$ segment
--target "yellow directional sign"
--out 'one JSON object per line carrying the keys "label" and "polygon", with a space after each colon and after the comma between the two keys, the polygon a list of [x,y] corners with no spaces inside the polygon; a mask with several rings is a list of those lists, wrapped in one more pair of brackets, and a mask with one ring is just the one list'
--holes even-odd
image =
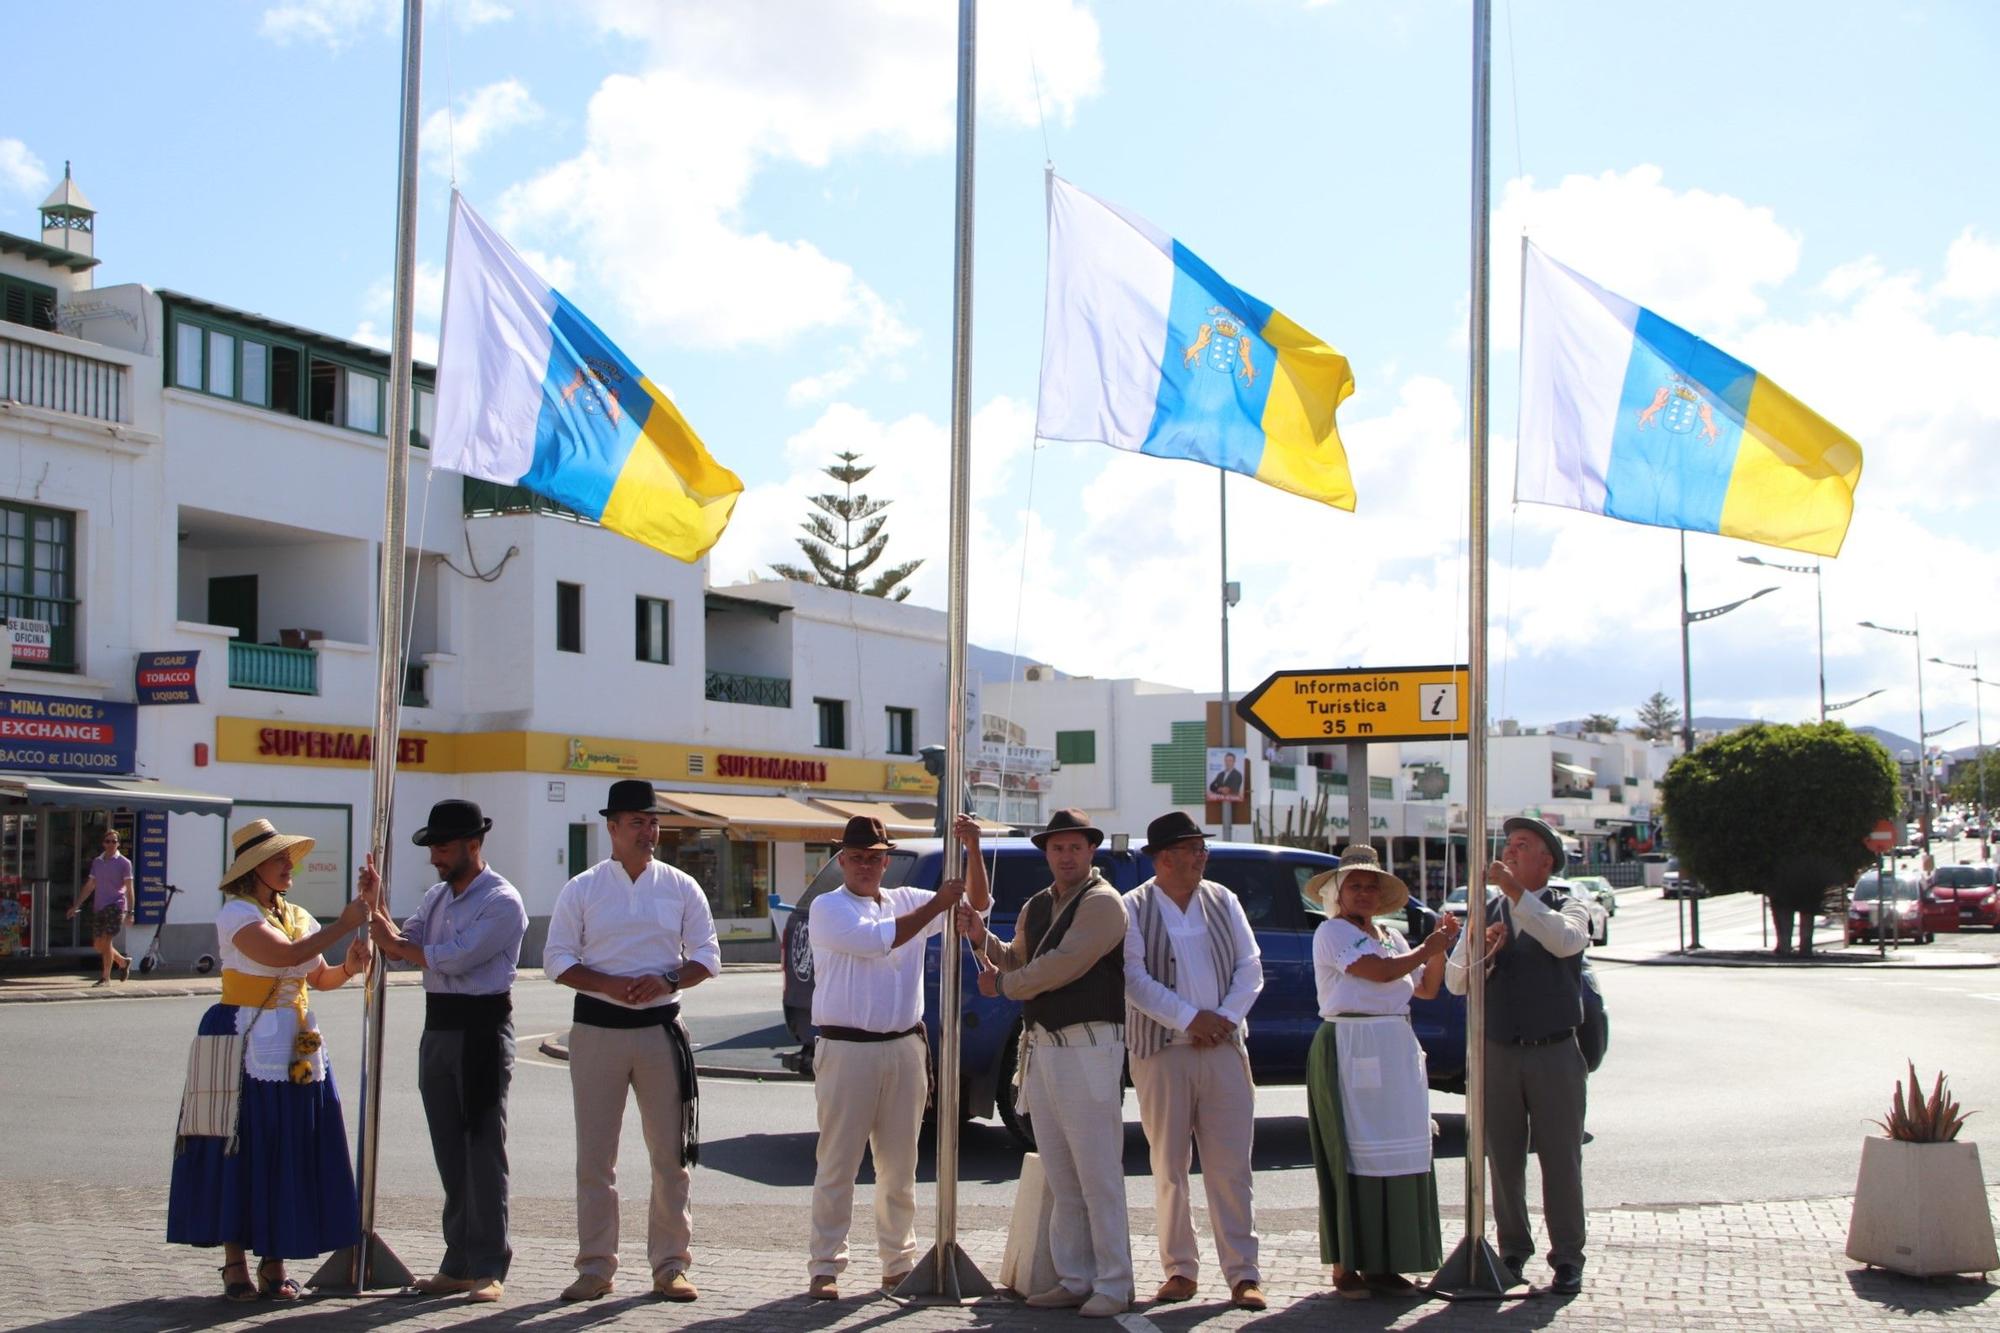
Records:
{"label": "yellow directional sign", "polygon": [[1434,666],[1275,672],[1235,705],[1239,716],[1282,745],[1328,744],[1346,741],[1407,741],[1464,736],[1468,717],[1469,669],[1465,666]]}

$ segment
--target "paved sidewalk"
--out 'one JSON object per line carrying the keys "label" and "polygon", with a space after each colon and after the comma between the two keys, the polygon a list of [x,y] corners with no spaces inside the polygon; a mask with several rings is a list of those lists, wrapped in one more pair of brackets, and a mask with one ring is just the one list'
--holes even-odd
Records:
{"label": "paved sidewalk", "polygon": [[[635,1329],[728,1327],[753,1333],[805,1330],[1037,1330],[1093,1327],[1065,1314],[1034,1312],[1003,1296],[962,1308],[900,1307],[868,1292],[877,1279],[865,1205],[858,1207],[847,1300],[825,1304],[804,1300],[804,1210],[792,1207],[702,1207],[698,1174],[694,1278],[703,1292],[698,1304],[671,1307],[649,1299],[643,1276],[623,1275],[612,1297],[575,1308],[554,1298],[570,1277],[573,1217],[565,1200],[522,1199],[516,1208],[516,1260],[505,1301],[497,1307],[442,1300],[315,1298],[295,1306],[226,1304],[217,1297],[216,1254],[167,1246],[161,1240],[165,1202],[156,1191],[34,1184],[12,1187],[0,1223],[0,1327],[63,1330],[352,1329]],[[1974,1330],[2000,1324],[2000,1289],[1978,1278],[1921,1282],[1863,1270],[1842,1255],[1850,1201],[1834,1199],[1599,1211],[1591,1215],[1592,1259],[1583,1296],[1457,1307],[1418,1300],[1348,1302],[1330,1298],[1312,1231],[1283,1229],[1264,1236],[1267,1315],[1232,1310],[1211,1267],[1195,1303],[1142,1310],[1120,1321],[1127,1333],[1194,1329],[1428,1328],[1719,1330],[1811,1329]],[[385,1236],[419,1273],[438,1258],[430,1202],[385,1196],[378,1214]],[[962,1222],[961,1240],[989,1277],[998,1270],[1006,1219],[982,1209]],[[642,1247],[643,1218],[629,1207],[624,1220],[628,1259]],[[1142,1294],[1157,1281],[1150,1244],[1141,1240],[1138,1271]],[[1151,1217],[1135,1210],[1134,1227],[1142,1237]],[[315,1265],[298,1263],[293,1275],[308,1276]]]}

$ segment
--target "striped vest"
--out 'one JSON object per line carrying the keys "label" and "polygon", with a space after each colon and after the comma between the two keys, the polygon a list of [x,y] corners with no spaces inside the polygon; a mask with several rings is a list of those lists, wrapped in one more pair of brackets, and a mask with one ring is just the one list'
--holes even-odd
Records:
{"label": "striped vest", "polygon": [[[1164,915],[1159,906],[1160,892],[1156,880],[1149,880],[1127,896],[1127,909],[1136,923],[1144,948],[1144,966],[1148,975],[1177,991],[1177,970]],[[1226,996],[1237,960],[1235,939],[1230,928],[1231,891],[1215,882],[1201,880],[1191,901],[1200,905],[1210,945],[1210,958],[1215,969],[1218,996]],[[1178,1035],[1131,1004],[1128,997],[1126,1009],[1126,1039],[1129,1056],[1136,1058],[1153,1056],[1172,1043]],[[1239,1025],[1231,1040],[1242,1046],[1248,1023]]]}

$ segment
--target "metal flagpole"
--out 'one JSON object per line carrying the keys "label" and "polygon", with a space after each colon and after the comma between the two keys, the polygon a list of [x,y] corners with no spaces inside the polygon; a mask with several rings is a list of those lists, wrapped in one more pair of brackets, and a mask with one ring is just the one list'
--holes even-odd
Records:
{"label": "metal flagpole", "polygon": [[[1230,607],[1227,552],[1227,470],[1218,469],[1220,484],[1219,530],[1221,553],[1221,693],[1219,714],[1220,742],[1225,749],[1230,746],[1233,729],[1229,677],[1229,613]],[[1233,802],[1225,798],[1221,803],[1221,839],[1228,842],[1233,836]],[[1248,791],[1248,776],[1246,770],[1243,781]]]}
{"label": "metal flagpole", "polygon": [[[975,0],[959,0],[956,215],[947,628],[948,731],[945,780],[939,801],[947,876],[964,874],[963,851],[950,832],[965,790],[967,577],[969,510],[971,317],[973,274],[974,125],[976,62]],[[994,1288],[955,1240],[960,1119],[961,945],[954,914],[947,914],[942,938],[938,998],[939,1042],[935,1116],[937,1223],[935,1244],[893,1293],[896,1297],[958,1303],[992,1294]]]}
{"label": "metal flagpole", "polygon": [[1468,885],[1465,946],[1467,965],[1466,1068],[1465,1235],[1428,1286],[1430,1294],[1449,1300],[1495,1300],[1522,1294],[1485,1238],[1486,1167],[1485,1080],[1485,985],[1487,745],[1488,483],[1488,375],[1490,228],[1490,0],[1473,0],[1472,197],[1469,393],[1469,662],[1467,744],[1468,801],[1466,816]]}
{"label": "metal flagpole", "polygon": [[[390,831],[403,667],[407,491],[413,384],[411,349],[418,193],[418,150],[423,14],[422,0],[405,0],[391,359],[388,460],[384,499],[384,533],[380,550],[377,693],[372,762],[372,818],[369,844],[385,892],[390,880]],[[358,1146],[360,1236],[356,1243],[329,1257],[310,1282],[315,1288],[344,1288],[357,1296],[372,1289],[403,1287],[412,1281],[412,1274],[375,1230],[387,960],[378,950],[366,979],[364,993],[364,1051],[360,1090],[362,1109]]]}

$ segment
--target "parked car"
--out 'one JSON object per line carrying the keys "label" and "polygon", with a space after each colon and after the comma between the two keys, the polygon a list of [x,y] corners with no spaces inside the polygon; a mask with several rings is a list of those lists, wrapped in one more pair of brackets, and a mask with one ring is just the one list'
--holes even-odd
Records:
{"label": "parked car", "polygon": [[[1311,937],[1323,917],[1300,897],[1299,889],[1312,875],[1338,865],[1334,856],[1295,848],[1211,841],[1206,875],[1238,895],[1260,945],[1266,984],[1249,1017],[1248,1049],[1254,1078],[1259,1085],[1303,1083],[1307,1053],[1320,1023],[1311,955]],[[1014,1105],[1012,1083],[1022,1024],[1018,1002],[978,994],[975,967],[968,954],[962,962],[961,1108],[968,1117],[997,1116],[1024,1146],[1033,1142],[1026,1115]],[[790,1034],[808,1048],[799,1064],[809,1073],[813,971],[808,929],[813,901],[842,883],[838,865],[831,861],[802,895],[783,932],[784,1018]],[[983,843],[994,895],[992,925],[1004,938],[1013,936],[1021,906],[1050,881],[1044,856],[1026,838],[1004,838]],[[1412,1025],[1426,1056],[1431,1086],[1446,1091],[1463,1091],[1465,1051],[1464,1000],[1446,993],[1412,1003]],[[903,841],[892,851],[882,884],[935,888],[942,875],[941,843],[935,838]],[[1107,841],[1094,860],[1102,876],[1121,892],[1128,892],[1152,876],[1151,859],[1136,849],[1118,850]],[[925,1021],[936,1051],[939,941],[927,944]],[[1436,915],[1412,899],[1398,923],[1413,944],[1429,933]]]}
{"label": "parked car", "polygon": [[1580,890],[1587,893],[1606,910],[1607,915],[1615,915],[1617,910],[1617,892],[1608,879],[1600,876],[1570,876],[1570,882]]}
{"label": "parked car", "polygon": [[2000,931],[2000,891],[1996,891],[1996,869],[1989,865],[1955,865],[1939,867],[1934,873],[1931,892],[1935,899],[1953,904],[1959,927],[1983,926]]}
{"label": "parked car", "polygon": [[1874,870],[1863,874],[1855,885],[1846,923],[1846,942],[1880,939],[1883,934],[1915,943],[1931,943],[1939,931],[1957,931],[1959,922],[1956,900],[1943,900],[1925,892],[1918,877],[1902,875],[1879,876]]}
{"label": "parked car", "polygon": [[1667,862],[1662,887],[1662,897],[1670,899],[1707,897],[1706,891],[1691,878],[1684,875],[1677,857],[1670,857]]}

